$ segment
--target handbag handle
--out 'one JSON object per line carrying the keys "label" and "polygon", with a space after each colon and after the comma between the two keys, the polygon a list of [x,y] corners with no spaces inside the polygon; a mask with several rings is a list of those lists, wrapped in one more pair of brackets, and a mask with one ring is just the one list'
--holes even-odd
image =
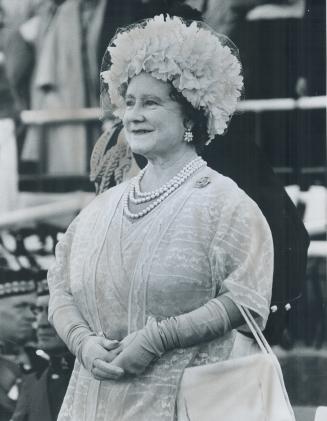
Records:
{"label": "handbag handle", "polygon": [[289,409],[290,414],[293,420],[295,421],[294,413],[291,405],[289,399],[286,388],[284,383],[283,376],[281,368],[274,353],[255,320],[248,308],[243,307],[237,304],[237,306],[251,331],[255,338],[260,348],[264,354],[273,356],[276,358],[272,358],[272,361],[275,367],[277,376],[279,377],[280,384],[285,398],[286,403]]}
{"label": "handbag handle", "polygon": [[261,350],[264,354],[273,354],[273,352],[271,348],[254,318],[248,309],[238,304],[237,305],[237,306],[241,313],[256,341]]}

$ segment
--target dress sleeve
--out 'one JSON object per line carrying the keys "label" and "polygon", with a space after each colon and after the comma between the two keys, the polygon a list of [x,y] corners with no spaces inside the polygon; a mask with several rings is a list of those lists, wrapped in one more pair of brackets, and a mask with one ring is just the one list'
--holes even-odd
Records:
{"label": "dress sleeve", "polygon": [[259,327],[264,329],[268,316],[272,290],[273,270],[273,243],[270,229],[257,204],[244,194],[236,206],[226,206],[221,216],[218,228],[211,245],[210,258],[214,280],[217,282],[217,294],[226,293],[235,303],[248,308],[256,314]]}
{"label": "dress sleeve", "polygon": [[82,342],[86,337],[94,335],[89,326],[81,314],[75,303],[71,290],[70,281],[70,257],[72,244],[76,227],[78,223],[79,217],[77,217],[71,224],[62,238],[56,247],[56,260],[54,265],[48,272],[48,281],[50,293],[49,308],[49,320],[54,326],[58,334],[66,344],[69,349],[74,355],[80,359],[80,351]]}

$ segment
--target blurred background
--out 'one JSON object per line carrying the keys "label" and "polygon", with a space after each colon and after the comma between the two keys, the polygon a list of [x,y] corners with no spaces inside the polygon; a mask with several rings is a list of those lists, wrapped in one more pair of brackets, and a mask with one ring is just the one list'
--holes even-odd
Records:
{"label": "blurred background", "polygon": [[[37,273],[46,270],[52,262],[55,243],[73,218],[94,196],[95,188],[90,179],[90,159],[93,148],[100,135],[113,124],[109,115],[102,119],[99,107],[99,72],[107,44],[118,28],[159,12],[165,1],[152,0],[0,0],[0,269],[15,271],[27,268]],[[201,12],[205,21],[217,31],[228,35],[239,48],[244,73],[245,89],[243,98],[226,137],[242,142],[253,141],[262,151],[296,207],[310,237],[305,281],[299,302],[290,313],[286,331],[274,347],[282,365],[286,384],[299,421],[312,421],[318,406],[327,406],[327,284],[326,270],[327,252],[326,230],[327,224],[326,119],[326,7],[325,0],[187,0],[188,4]],[[214,162],[216,152],[214,147],[206,152]]]}

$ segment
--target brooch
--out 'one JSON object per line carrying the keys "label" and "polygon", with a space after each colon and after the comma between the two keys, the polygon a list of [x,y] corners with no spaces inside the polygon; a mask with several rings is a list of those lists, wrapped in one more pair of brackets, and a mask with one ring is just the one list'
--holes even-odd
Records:
{"label": "brooch", "polygon": [[199,179],[195,182],[195,187],[200,188],[202,188],[208,185],[211,181],[209,177],[208,176],[204,176],[206,177],[203,177]]}

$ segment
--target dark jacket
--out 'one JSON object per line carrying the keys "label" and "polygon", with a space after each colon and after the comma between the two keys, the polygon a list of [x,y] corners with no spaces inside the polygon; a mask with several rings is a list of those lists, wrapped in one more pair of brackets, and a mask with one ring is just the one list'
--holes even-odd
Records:
{"label": "dark jacket", "polygon": [[31,374],[26,377],[23,383],[15,411],[11,421],[56,421],[69,381],[73,365],[73,358],[70,354],[69,357],[51,358],[50,362],[50,366],[41,372]]}
{"label": "dark jacket", "polygon": [[11,389],[17,388],[21,378],[22,374],[20,369],[18,365],[11,361],[1,356],[0,357],[0,421],[6,421],[10,420],[12,414],[15,408],[16,402],[15,400],[10,398],[8,395]]}
{"label": "dark jacket", "polygon": [[14,353],[7,353],[2,356],[0,352],[0,421],[9,421],[15,409],[17,403],[17,399],[15,395],[19,395],[20,393],[22,383],[27,375],[32,372],[44,370],[48,363],[43,359],[37,356],[34,348],[26,347],[25,351],[29,358],[31,364],[27,367],[15,362],[16,354]]}

